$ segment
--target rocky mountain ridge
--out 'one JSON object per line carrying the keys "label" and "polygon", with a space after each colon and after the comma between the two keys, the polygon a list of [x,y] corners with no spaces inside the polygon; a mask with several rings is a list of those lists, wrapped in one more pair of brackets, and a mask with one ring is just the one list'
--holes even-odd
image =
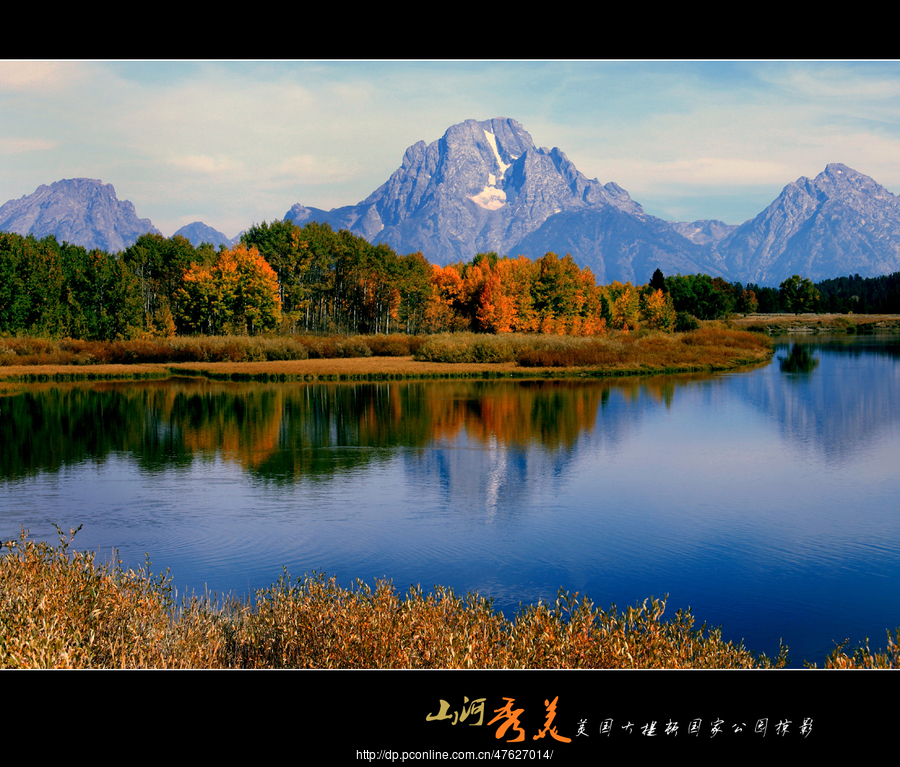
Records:
{"label": "rocky mountain ridge", "polygon": [[374,242],[385,242],[400,253],[421,251],[430,261],[441,264],[469,260],[478,252],[494,251],[500,254],[538,257],[549,251],[572,254],[581,264],[590,266],[600,282],[616,279],[635,279],[652,260],[661,266],[696,270],[716,266],[706,263],[700,248],[649,214],[619,185],[586,178],[559,148],[537,148],[526,130],[513,119],[497,118],[486,121],[467,120],[448,129],[442,138],[427,145],[421,140],[406,150],[401,165],[382,186],[360,203],[326,212],[297,204],[284,217],[301,225],[312,219],[349,230]]}
{"label": "rocky mountain ridge", "polygon": [[[284,217],[300,225],[315,220],[346,229],[374,243],[384,242],[400,253],[421,251],[429,261],[440,264],[471,260],[479,252],[538,258],[547,252],[570,253],[581,266],[590,266],[600,284],[619,280],[646,283],[657,267],[666,274],[702,272],[734,281],[772,286],[795,273],[818,280],[853,274],[873,276],[900,271],[900,200],[868,176],[835,162],[812,180],[803,177],[792,183],[758,216],[738,226],[717,221],[667,222],[650,215],[619,184],[586,178],[559,148],[536,147],[530,134],[514,119],[498,118],[484,121],[468,120],[450,127],[441,138],[428,144],[421,140],[406,149],[399,168],[380,187],[358,204],[327,210],[296,203]],[[117,200],[112,185],[89,179],[67,179],[0,206],[0,229],[42,237],[48,234],[90,248],[97,247],[113,252],[124,249],[144,232],[157,232],[148,219],[138,219],[131,202]],[[176,232],[194,243],[233,244],[232,240],[198,221]]]}
{"label": "rocky mountain ridge", "polygon": [[476,253],[493,250],[502,255],[539,257],[548,251],[571,254],[580,265],[590,267],[601,284],[616,280],[646,282],[657,267],[665,273],[705,273],[735,281],[774,285],[796,273],[818,280],[849,274],[872,276],[900,271],[900,200],[867,176],[835,162],[813,180],[802,178],[786,186],[780,196],[755,218],[738,226],[717,221],[667,222],[651,216],[614,181],[603,184],[580,173],[560,149],[537,148],[526,130],[513,119],[496,118],[486,121],[467,120],[448,129],[442,138],[427,145],[421,140],[406,150],[401,165],[388,181],[359,204],[327,211],[295,204],[284,217],[300,224],[314,220],[345,228],[373,242],[386,242],[399,252],[421,251],[429,260],[442,264],[471,259]]}
{"label": "rocky mountain ridge", "polygon": [[746,281],[762,284],[776,284],[792,274],[800,274],[817,281],[855,273],[868,277],[900,271],[900,200],[869,177],[839,163],[831,163],[813,180],[803,177],[785,187],[777,199],[756,217],[746,222],[712,245],[717,260]]}
{"label": "rocky mountain ridge", "polygon": [[198,247],[204,243],[211,243],[217,250],[222,244],[227,248],[231,248],[239,238],[231,239],[226,236],[221,232],[199,221],[180,227],[173,236],[181,236],[186,238],[194,247]]}
{"label": "rocky mountain ridge", "polygon": [[9,201],[0,207],[0,231],[9,231],[24,235],[31,234],[39,239],[52,234],[61,242],[65,241],[91,249],[97,248],[111,253],[123,250],[144,233],[159,233],[150,220],[138,218],[133,204],[127,200],[118,200],[113,186],[94,179],[76,178],[57,181],[49,185],[41,185],[33,194]]}

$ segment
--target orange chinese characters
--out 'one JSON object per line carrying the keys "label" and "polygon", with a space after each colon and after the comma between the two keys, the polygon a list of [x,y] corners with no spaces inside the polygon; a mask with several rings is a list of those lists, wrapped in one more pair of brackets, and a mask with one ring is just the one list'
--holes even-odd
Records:
{"label": "orange chinese characters", "polygon": [[496,734],[497,739],[503,738],[510,726],[518,733],[518,737],[505,741],[510,743],[524,741],[525,737],[525,733],[520,725],[519,716],[524,713],[524,709],[512,709],[515,698],[504,698],[507,703],[503,708],[494,710],[497,715],[487,724],[489,726],[500,720],[505,720],[499,727]]}
{"label": "orange chinese characters", "polygon": [[534,741],[548,734],[556,740],[561,742],[570,743],[571,739],[558,734],[556,727],[551,727],[552,722],[556,714],[556,705],[558,700],[558,696],[551,701],[545,700],[545,705],[547,708],[547,715],[545,721],[544,727],[537,735],[533,736]]}

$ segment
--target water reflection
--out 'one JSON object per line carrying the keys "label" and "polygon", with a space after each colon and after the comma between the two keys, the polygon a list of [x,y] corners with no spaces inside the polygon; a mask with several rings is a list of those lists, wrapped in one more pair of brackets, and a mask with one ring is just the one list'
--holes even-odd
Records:
{"label": "water reflection", "polygon": [[5,479],[32,476],[89,460],[99,462],[116,453],[127,453],[144,470],[153,472],[216,456],[242,466],[250,475],[286,483],[297,477],[326,477],[359,465],[383,460],[393,449],[417,447],[465,438],[485,448],[537,446],[551,453],[570,453],[582,435],[592,431],[613,390],[631,402],[643,395],[670,406],[675,389],[674,379],[662,378],[591,383],[567,381],[545,382],[488,382],[390,383],[297,385],[212,382],[195,378],[130,383],[74,384],[35,387],[0,400],[0,437],[6,447],[0,454],[0,471]]}
{"label": "water reflection", "polygon": [[[502,476],[515,477],[520,470],[522,451],[534,447],[557,463],[568,461],[579,442],[597,433],[604,443],[616,444],[635,430],[634,420],[643,416],[642,400],[669,408],[693,386],[707,385],[723,377],[697,375],[602,381],[489,382],[485,381],[401,382],[354,384],[293,384],[220,383],[191,378],[155,382],[43,385],[0,399],[0,476],[10,479],[51,472],[86,461],[101,462],[113,454],[127,454],[143,471],[156,472],[216,457],[239,466],[254,478],[287,485],[298,479],[326,480],[349,469],[388,461],[400,448],[413,449],[465,440],[493,465],[494,489]],[[791,386],[771,375],[732,374],[729,391],[758,408],[780,425],[782,437],[836,457],[874,442],[900,420],[900,392],[896,372],[875,373],[879,359],[896,359],[897,347],[879,348],[879,355],[860,356],[858,348],[792,342],[788,354],[779,354],[779,367]],[[424,459],[420,470],[446,484],[449,468],[433,456]],[[850,356],[853,363],[837,374],[832,366],[819,370],[821,358],[836,360]],[[612,397],[635,406],[609,409]],[[508,466],[498,467],[502,455]]]}
{"label": "water reflection", "polygon": [[786,373],[803,374],[811,373],[818,366],[819,361],[811,349],[806,346],[794,343],[791,348],[790,354],[786,356],[781,356],[778,358],[781,371]]}
{"label": "water reflection", "polygon": [[900,370],[895,363],[900,357],[900,344],[895,337],[861,339],[845,335],[826,339],[819,337],[793,338],[783,343],[778,355],[780,371],[787,374],[783,381],[769,374],[746,377],[734,381],[735,394],[755,405],[765,416],[778,424],[782,438],[804,450],[814,450],[833,462],[848,461],[861,452],[878,451],[881,438],[893,432],[900,421]]}

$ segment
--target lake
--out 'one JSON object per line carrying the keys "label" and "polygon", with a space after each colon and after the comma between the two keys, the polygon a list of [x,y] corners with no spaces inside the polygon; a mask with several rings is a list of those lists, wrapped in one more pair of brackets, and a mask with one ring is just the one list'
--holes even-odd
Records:
{"label": "lake", "polygon": [[667,613],[690,607],[698,622],[723,627],[723,636],[774,657],[783,637],[793,666],[818,663],[843,639],[885,647],[887,630],[900,626],[900,339],[894,336],[780,338],[772,364],[724,374],[599,380],[387,382],[358,384],[220,383],[190,377],[157,382],[40,385],[0,400],[0,538],[17,538],[23,525],[35,539],[56,541],[54,522],[65,530],[82,525],[73,545],[108,559],[115,548],[126,566],[139,567],[148,555],[155,573],[168,568],[179,594],[205,591],[243,595],[273,584],[286,569],[293,577],[319,570],[345,584],[388,577],[403,593],[411,584],[477,591],[511,618],[521,604],[554,600],[559,588],[586,595],[602,608],[627,606],[669,594]]}

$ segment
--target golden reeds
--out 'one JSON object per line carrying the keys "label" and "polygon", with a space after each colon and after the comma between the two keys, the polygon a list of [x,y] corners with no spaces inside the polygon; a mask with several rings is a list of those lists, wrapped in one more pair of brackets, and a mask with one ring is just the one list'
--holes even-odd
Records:
{"label": "golden reeds", "polygon": [[508,668],[772,668],[787,665],[786,647],[775,661],[722,639],[720,629],[695,628],[692,614],[679,610],[671,620],[663,620],[665,601],[651,599],[622,613],[596,609],[589,600],[561,592],[554,605],[530,605],[510,621],[494,610],[491,602],[471,593],[462,598],[440,587],[427,594],[414,587],[402,599],[389,581],[343,589],[332,579],[315,573],[293,582],[285,576],[270,588],[257,591],[253,600],[194,598],[175,605],[168,574],[153,576],[147,566],[137,571],[123,569],[119,561],[98,565],[91,553],[70,553],[74,531],[56,546],[30,541],[24,532],[0,560],[0,667],[93,668]]}
{"label": "golden reeds", "polygon": [[422,361],[453,363],[504,363],[514,361],[521,368],[576,368],[621,373],[664,372],[716,370],[764,360],[772,354],[772,345],[767,337],[743,331],[711,327],[678,334],[649,330],[595,337],[562,336],[549,334],[506,334],[493,336],[471,333],[442,334],[433,337],[420,348],[415,358]]}
{"label": "golden reeds", "polygon": [[563,375],[591,376],[714,371],[767,360],[772,355],[772,345],[764,335],[709,327],[681,335],[645,330],[591,338],[538,334],[478,334],[465,332],[432,336],[276,337],[204,337],[102,342],[7,338],[0,340],[0,378],[25,381],[165,377],[172,375],[196,375],[229,380],[354,380],[471,377],[547,378]]}

